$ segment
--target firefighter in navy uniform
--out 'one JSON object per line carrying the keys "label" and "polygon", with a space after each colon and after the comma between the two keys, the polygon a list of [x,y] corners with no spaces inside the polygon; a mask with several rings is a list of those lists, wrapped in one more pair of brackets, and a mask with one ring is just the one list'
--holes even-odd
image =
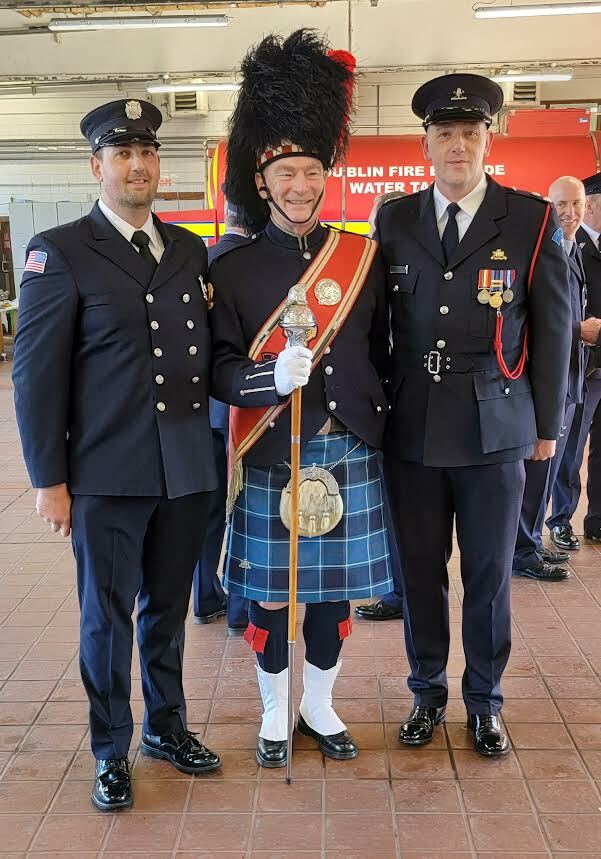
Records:
{"label": "firefighter in navy uniform", "polygon": [[141,749],[144,754],[166,759],[183,772],[202,773],[219,767],[219,758],[200,744],[187,728],[182,678],[184,630],[194,567],[203,537],[211,492],[216,485],[208,410],[210,343],[205,282],[207,258],[203,242],[187,230],[161,223],[150,211],[160,174],[157,133],[162,114],[149,102],[118,100],[95,109],[82,120],[81,129],[92,146],[91,166],[102,193],[88,217],[37,235],[30,242],[20,296],[20,323],[16,341],[13,377],[17,418],[31,484],[38,489],[37,510],[56,532],[71,533],[76,560],[81,617],[80,662],[82,678],[90,703],[90,736],[97,767],[92,803],[103,811],[132,805],[132,791],[127,757],[133,729],[130,701],[134,599],[138,599],[137,631],[145,708]]}
{"label": "firefighter in navy uniform", "polygon": [[[325,755],[338,760],[354,758],[359,749],[332,707],[332,690],[341,666],[342,641],[351,633],[350,600],[389,592],[392,585],[377,454],[384,433],[387,405],[380,379],[385,370],[388,350],[388,317],[383,273],[371,239],[327,229],[317,221],[325,189],[326,173],[343,154],[349,137],[349,113],[354,75],[354,58],[342,52],[329,53],[319,36],[302,29],[285,39],[268,36],[242,62],[243,83],[230,127],[225,193],[243,215],[253,241],[223,255],[209,267],[215,302],[210,314],[214,342],[213,387],[216,398],[231,403],[230,501],[233,506],[225,574],[227,591],[251,599],[245,639],[257,654],[257,671],[264,708],[256,759],[265,767],[286,766],[288,649],[287,645],[289,540],[286,487],[290,479],[290,393],[302,385],[301,469],[308,469],[300,486],[299,599],[305,606],[303,630],[306,646],[298,731],[315,739]],[[278,322],[292,286],[298,285],[317,319],[317,332],[308,347],[288,347]]]}
{"label": "firefighter in navy uniform", "polygon": [[502,89],[483,76],[452,74],[428,82],[415,93],[413,109],[425,124],[424,155],[435,166],[436,183],[426,191],[383,205],[375,229],[386,268],[393,340],[390,375],[392,409],[385,444],[385,470],[398,529],[405,590],[405,633],[414,706],[398,737],[402,744],[422,745],[431,741],[434,725],[444,721],[448,693],[446,672],[449,644],[448,573],[454,522],[460,551],[463,588],[463,643],[466,660],[463,695],[476,750],[485,755],[506,754],[510,745],[498,718],[502,703],[500,680],[510,652],[510,591],[511,567],[524,481],[524,457],[552,457],[562,420],[572,329],[565,260],[558,224],[548,203],[528,193],[504,188],[486,176],[482,165],[492,143],[491,120],[502,105]]}

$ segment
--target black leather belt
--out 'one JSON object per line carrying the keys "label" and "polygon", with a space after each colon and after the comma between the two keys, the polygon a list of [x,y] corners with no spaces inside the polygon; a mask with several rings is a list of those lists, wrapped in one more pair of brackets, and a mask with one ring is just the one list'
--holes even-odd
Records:
{"label": "black leather belt", "polygon": [[[398,356],[397,366],[400,370],[407,369],[424,369],[431,375],[446,373],[457,373],[484,372],[498,369],[497,355],[454,355],[442,353],[438,350],[430,350],[429,352],[419,353],[403,353]],[[508,353],[504,353],[505,360],[510,364],[518,360],[522,350],[518,348]]]}

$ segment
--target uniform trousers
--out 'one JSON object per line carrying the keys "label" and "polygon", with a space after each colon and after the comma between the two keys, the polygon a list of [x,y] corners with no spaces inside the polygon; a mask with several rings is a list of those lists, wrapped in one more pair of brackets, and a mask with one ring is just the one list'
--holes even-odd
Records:
{"label": "uniform trousers", "polygon": [[82,679],[90,702],[90,727],[92,751],[98,760],[127,757],[133,730],[130,702],[133,631],[132,617],[136,596],[138,600],[137,631],[143,693],[145,704],[144,732],[155,735],[177,733],[186,728],[186,709],[182,681],[185,619],[188,611],[193,572],[202,540],[210,502],[209,493],[200,493],[169,500],[164,497],[99,496],[74,495],[72,510],[72,541],[77,564],[77,575],[80,610],[80,666]]}
{"label": "uniform trousers", "polygon": [[449,650],[449,582],[447,566],[451,554],[454,520],[461,557],[461,575],[464,591],[462,621],[462,634],[466,665],[462,683],[463,695],[468,714],[496,714],[502,706],[500,680],[509,657],[511,642],[510,596],[511,566],[525,478],[523,461],[449,468],[431,467],[386,457],[385,466],[392,510],[398,530],[404,591],[406,649],[410,665],[409,687],[414,694],[417,706],[444,707],[448,696],[446,668]]}
{"label": "uniform trousers", "polygon": [[576,404],[567,404],[565,410],[562,425],[557,441],[555,455],[550,459],[542,461],[525,460],[526,480],[514,557],[514,569],[518,570],[526,568],[529,564],[541,561],[539,553],[542,548],[542,532],[546,513],[568,440],[576,408]]}
{"label": "uniform trousers", "polygon": [[593,375],[587,378],[584,403],[577,406],[572,426],[553,491],[553,502],[552,515],[545,521],[550,530],[556,526],[569,524],[577,508],[581,491],[580,469],[582,465],[586,443],[590,436],[587,491],[588,509],[585,519],[585,534],[601,528],[601,406],[601,371],[597,370]]}
{"label": "uniform trousers", "polygon": [[[217,574],[226,524],[227,476],[227,456],[228,428],[212,428],[214,454],[218,480],[218,487],[211,493],[210,507],[207,526],[198,561],[194,573],[194,614],[199,617],[210,615],[226,603],[226,597]],[[245,626],[248,620],[248,600],[238,595],[232,594],[227,599],[227,624],[232,627]]]}

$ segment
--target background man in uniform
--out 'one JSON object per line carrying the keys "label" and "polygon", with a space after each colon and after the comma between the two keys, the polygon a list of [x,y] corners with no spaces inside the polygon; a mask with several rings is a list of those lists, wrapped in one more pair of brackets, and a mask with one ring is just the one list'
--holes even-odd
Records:
{"label": "background man in uniform", "polygon": [[513,565],[513,574],[545,581],[566,580],[571,574],[567,569],[557,565],[569,559],[569,554],[562,549],[556,552],[543,548],[542,531],[546,512],[565,450],[576,408],[583,400],[585,359],[583,340],[591,323],[583,321],[586,298],[585,275],[580,252],[575,239],[576,233],[582,222],[585,206],[584,188],[581,181],[573,177],[566,176],[558,179],[550,185],[549,194],[559,220],[561,233],[557,233],[569,264],[569,277],[568,286],[572,313],[571,324],[571,349],[566,402],[555,454],[551,459],[543,462],[526,460],[526,479]]}
{"label": "background man in uniform", "polygon": [[[524,481],[523,457],[552,457],[563,414],[571,331],[565,254],[553,238],[558,225],[548,203],[527,193],[502,187],[486,176],[482,165],[492,146],[491,120],[502,105],[502,89],[483,76],[452,74],[427,82],[414,94],[413,109],[425,124],[424,155],[435,166],[436,182],[429,190],[384,204],[378,216],[376,230],[388,277],[393,344],[390,374],[392,408],[384,451],[391,503],[398,528],[405,598],[405,639],[411,671],[408,683],[415,697],[414,708],[398,734],[401,744],[422,745],[432,740],[434,725],[444,721],[448,693],[446,672],[449,644],[448,575],[454,520],[460,550],[463,587],[463,643],[466,660],[463,695],[476,750],[484,755],[506,754],[510,745],[497,717],[502,705],[500,680],[510,652],[510,589],[511,565]],[[529,363],[525,369],[524,330],[529,325]],[[534,272],[528,292],[528,273]],[[493,345],[503,341],[497,354]]]}
{"label": "background man in uniform", "polygon": [[557,547],[573,551],[581,548],[578,539],[573,532],[571,520],[579,501],[581,489],[580,472],[587,440],[590,436],[588,463],[587,496],[588,508],[584,524],[585,537],[601,543],[601,410],[598,406],[601,399],[601,349],[598,344],[601,337],[601,172],[582,180],[587,198],[583,222],[576,234],[576,241],[581,252],[585,275],[587,296],[586,309],[587,318],[583,324],[583,340],[590,348],[587,360],[584,403],[577,407],[572,426],[553,492],[553,511],[546,523],[551,531],[551,538]]}
{"label": "background man in uniform", "polygon": [[201,773],[215,769],[221,762],[187,730],[182,675],[185,624],[194,567],[203,537],[215,476],[207,399],[210,346],[204,278],[207,261],[203,241],[181,228],[163,225],[150,211],[161,173],[156,132],[163,117],[151,103],[119,100],[96,108],[81,121],[81,130],[92,146],[91,168],[101,187],[100,199],[87,217],[35,236],[30,243],[20,297],[20,323],[16,341],[13,377],[17,418],[31,483],[38,489],[37,512],[57,531],[73,537],[81,614],[80,671],[89,700],[91,745],[97,764],[92,801],[101,811],[132,805],[132,792],[127,757],[133,729],[130,701],[134,599],[138,599],[137,628],[145,712],[141,749],[144,754],[166,759],[182,772]]}
{"label": "background man in uniform", "polygon": [[[248,600],[235,594],[226,598],[218,574],[218,570],[226,523],[227,476],[227,458],[229,423],[229,406],[211,397],[209,401],[209,411],[218,481],[217,489],[212,493],[208,524],[199,560],[194,572],[194,614],[196,622],[205,624],[227,614],[228,633],[234,635],[242,634],[248,623]],[[208,248],[209,265],[223,254],[236,247],[250,242],[245,229],[240,223],[237,208],[226,199],[224,205],[225,231],[216,244]]]}

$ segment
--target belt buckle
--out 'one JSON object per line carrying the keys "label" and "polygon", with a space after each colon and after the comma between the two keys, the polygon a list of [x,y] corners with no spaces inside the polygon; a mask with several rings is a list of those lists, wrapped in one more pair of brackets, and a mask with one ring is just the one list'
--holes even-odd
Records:
{"label": "belt buckle", "polygon": [[435,375],[439,373],[441,365],[441,353],[437,350],[432,350],[428,353],[427,362],[427,370],[431,375]]}

